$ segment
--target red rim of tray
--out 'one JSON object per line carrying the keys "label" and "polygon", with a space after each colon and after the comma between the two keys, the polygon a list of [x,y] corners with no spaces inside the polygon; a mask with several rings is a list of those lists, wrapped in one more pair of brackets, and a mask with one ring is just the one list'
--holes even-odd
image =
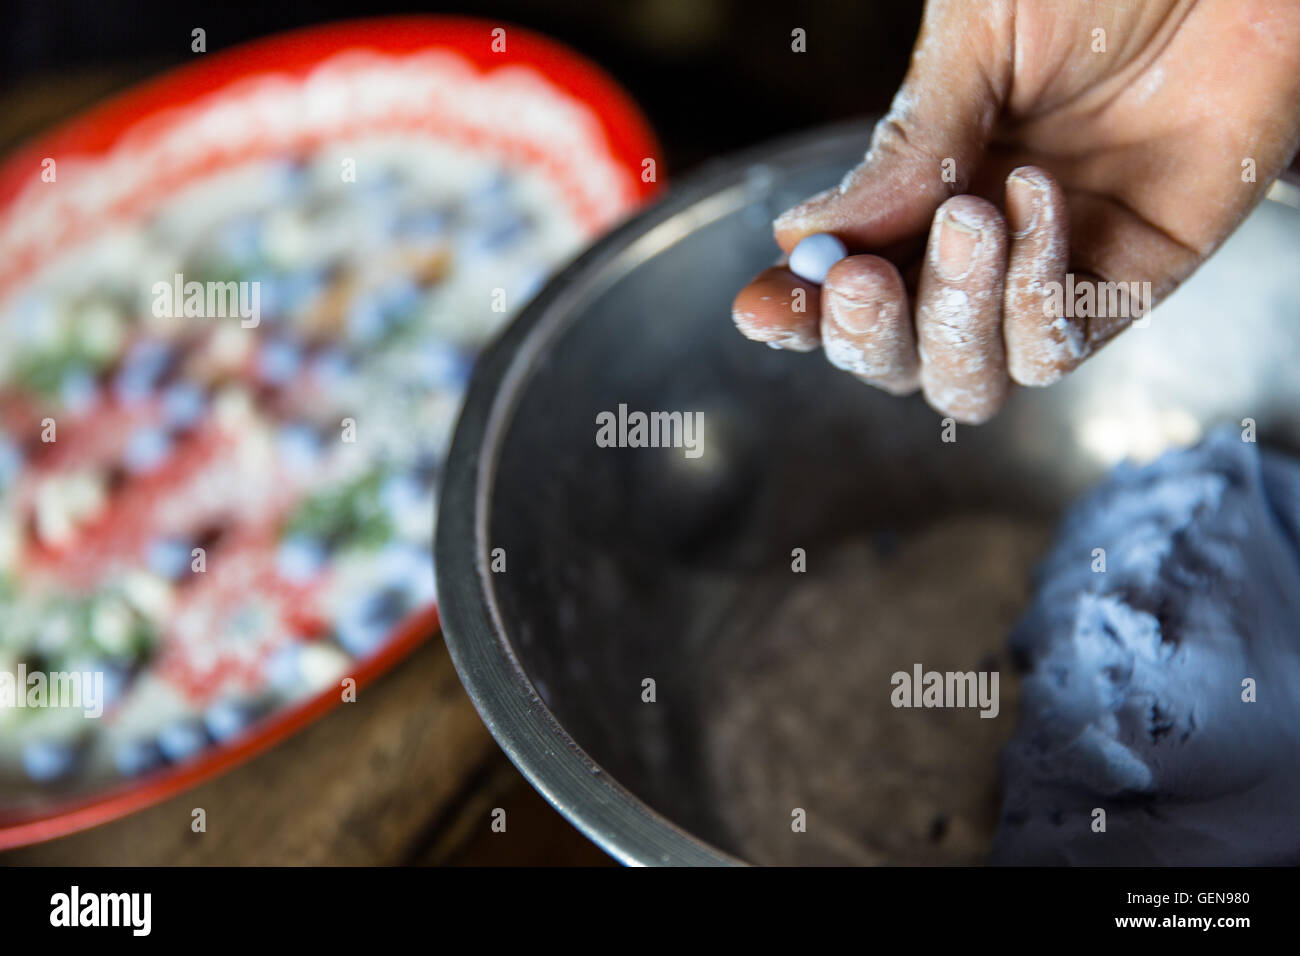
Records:
{"label": "red rim of tray", "polygon": [[[57,126],[54,130],[17,149],[0,166],[0,210],[10,205],[40,172],[42,157],[70,154],[91,159],[109,153],[131,127],[148,117],[182,106],[244,79],[265,73],[303,77],[324,58],[344,50],[367,50],[392,55],[439,47],[452,49],[482,71],[511,64],[534,67],[550,84],[593,111],[601,125],[609,155],[618,165],[638,173],[631,177],[639,203],[657,193],[661,183],[644,181],[640,174],[643,159],[660,155],[653,132],[632,99],[600,68],[557,42],[511,24],[470,18],[411,16],[345,21],[282,33],[214,53],[127,90]],[[55,800],[35,811],[0,812],[0,850],[41,842],[102,824],[173,797],[247,760],[313,722],[342,701],[337,688],[328,688],[319,694],[278,711],[233,743],[213,745],[192,761],[88,794]],[[437,607],[431,606],[406,619],[377,653],[357,660],[351,675],[360,687],[383,674],[439,630]],[[507,53],[491,52],[492,30],[507,29]]]}

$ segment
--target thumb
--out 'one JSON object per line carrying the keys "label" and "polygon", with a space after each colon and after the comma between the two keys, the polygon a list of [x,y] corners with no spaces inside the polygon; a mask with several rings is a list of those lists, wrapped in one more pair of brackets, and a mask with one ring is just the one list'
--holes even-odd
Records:
{"label": "thumb", "polygon": [[877,124],[867,156],[839,184],[786,211],[773,223],[776,240],[787,254],[804,236],[821,232],[834,233],[857,251],[875,250],[927,231],[937,207],[950,196],[966,191],[998,116],[1010,85],[1012,20],[1005,2],[977,3],[930,0],[907,75],[886,116]]}

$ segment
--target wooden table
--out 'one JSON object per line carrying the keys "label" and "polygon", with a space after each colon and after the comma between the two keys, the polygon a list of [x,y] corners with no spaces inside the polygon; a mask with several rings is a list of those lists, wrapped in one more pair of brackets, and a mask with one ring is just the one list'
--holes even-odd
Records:
{"label": "wooden table", "polygon": [[[0,854],[0,865],[225,865],[370,864],[451,865],[613,865],[613,861],[556,813],[517,772],[491,738],[461,686],[440,636],[422,645],[391,672],[359,691],[356,703],[339,706],[304,731],[224,775],[157,806],[109,824],[65,838]],[[490,827],[494,808],[506,810],[506,833],[494,833]],[[207,832],[191,832],[192,810],[206,810]]]}

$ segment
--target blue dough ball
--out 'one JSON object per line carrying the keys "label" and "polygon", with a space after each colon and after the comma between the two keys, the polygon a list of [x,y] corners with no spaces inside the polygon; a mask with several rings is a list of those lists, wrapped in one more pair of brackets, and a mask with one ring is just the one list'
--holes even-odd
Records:
{"label": "blue dough ball", "polygon": [[830,233],[818,233],[806,237],[799,242],[792,251],[789,258],[789,269],[797,275],[811,282],[821,284],[832,266],[847,256],[847,250],[843,242]]}

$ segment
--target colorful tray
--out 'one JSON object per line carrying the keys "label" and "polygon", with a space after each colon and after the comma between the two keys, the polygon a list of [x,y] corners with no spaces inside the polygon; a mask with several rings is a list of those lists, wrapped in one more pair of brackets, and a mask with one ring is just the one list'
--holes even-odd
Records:
{"label": "colorful tray", "polygon": [[[0,672],[50,675],[45,700],[0,711],[0,848],[52,838],[112,819],[180,792],[266,748],[340,703],[348,679],[359,686],[392,666],[438,628],[431,557],[434,487],[472,356],[559,264],[653,193],[659,185],[642,172],[659,151],[635,105],[598,69],[557,44],[511,25],[465,19],[395,18],[314,27],[211,54],[101,105],[14,154],[0,169]],[[87,675],[76,706],[47,707],[71,674]]]}

